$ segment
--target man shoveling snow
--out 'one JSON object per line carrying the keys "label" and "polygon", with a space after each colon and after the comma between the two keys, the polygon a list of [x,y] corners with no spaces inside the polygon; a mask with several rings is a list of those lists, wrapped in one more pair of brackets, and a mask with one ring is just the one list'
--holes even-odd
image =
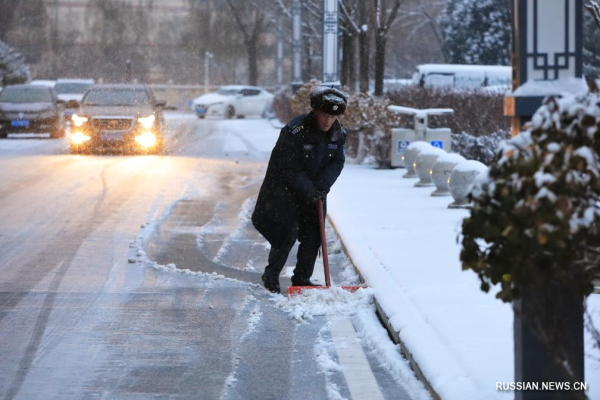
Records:
{"label": "man shoveling snow", "polygon": [[267,266],[262,277],[266,290],[280,294],[279,276],[296,239],[300,242],[297,257],[298,261],[292,279],[293,286],[317,286],[310,281],[321,242],[317,204],[322,199],[326,209],[326,196],[342,171],[345,160],[346,131],[336,118],[346,111],[347,100],[345,95],[337,89],[320,87],[313,90],[310,95],[311,111],[292,120],[281,130],[279,138],[272,152],[264,181],[260,190],[255,209],[252,216],[253,225],[268,241],[271,245]]}

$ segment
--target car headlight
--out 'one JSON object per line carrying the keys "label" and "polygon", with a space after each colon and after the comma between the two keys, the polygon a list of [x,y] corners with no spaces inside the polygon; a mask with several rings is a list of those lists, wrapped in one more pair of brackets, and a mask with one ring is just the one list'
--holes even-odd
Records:
{"label": "car headlight", "polygon": [[145,132],[140,135],[136,137],[135,136],[135,141],[139,143],[142,147],[148,148],[154,146],[156,142],[156,137],[153,133],[149,132]]}
{"label": "car headlight", "polygon": [[151,115],[147,117],[138,118],[138,122],[140,122],[144,128],[149,129],[153,127],[155,120],[155,115]]}
{"label": "car headlight", "polygon": [[85,142],[90,140],[90,137],[86,135],[79,131],[76,131],[70,135],[70,140],[75,144],[81,144]]}
{"label": "car headlight", "polygon": [[86,117],[78,116],[77,114],[73,114],[71,118],[71,119],[76,127],[81,127],[84,123],[88,122],[88,118]]}

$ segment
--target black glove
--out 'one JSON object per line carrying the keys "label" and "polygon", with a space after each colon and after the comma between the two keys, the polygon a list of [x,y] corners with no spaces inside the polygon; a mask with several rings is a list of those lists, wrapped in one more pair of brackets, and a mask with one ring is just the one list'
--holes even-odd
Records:
{"label": "black glove", "polygon": [[311,196],[311,202],[317,204],[319,199],[325,201],[326,197],[326,195],[325,193],[321,191],[315,190],[315,191]]}

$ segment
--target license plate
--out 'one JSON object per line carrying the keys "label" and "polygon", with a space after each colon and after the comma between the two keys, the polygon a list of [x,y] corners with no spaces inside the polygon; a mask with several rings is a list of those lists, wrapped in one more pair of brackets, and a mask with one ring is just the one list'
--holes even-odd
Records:
{"label": "license plate", "polygon": [[206,109],[204,108],[199,108],[201,107],[197,108],[196,107],[196,111],[198,114],[202,114],[206,113]]}
{"label": "license plate", "polygon": [[29,127],[30,125],[30,121],[26,120],[12,120],[12,124],[11,122],[12,127]]}
{"label": "license plate", "polygon": [[69,117],[75,112],[72,110],[66,110],[65,112],[65,116]]}
{"label": "license plate", "polygon": [[104,141],[111,141],[122,140],[124,134],[116,132],[102,132],[101,135],[101,139]]}

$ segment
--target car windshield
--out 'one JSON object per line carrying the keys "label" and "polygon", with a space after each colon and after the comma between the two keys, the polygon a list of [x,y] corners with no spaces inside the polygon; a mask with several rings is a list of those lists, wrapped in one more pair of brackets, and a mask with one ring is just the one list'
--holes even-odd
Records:
{"label": "car windshield", "polygon": [[238,94],[239,93],[239,89],[220,89],[217,93],[221,95],[230,96],[234,96]]}
{"label": "car windshield", "polygon": [[54,88],[57,94],[83,94],[91,85],[87,83],[57,83]]}
{"label": "car windshield", "polygon": [[83,99],[83,104],[90,106],[137,106],[148,105],[150,101],[147,91],[143,89],[128,89],[124,88],[122,89],[117,88],[113,89],[91,89]]}
{"label": "car windshield", "polygon": [[8,87],[0,92],[0,102],[11,103],[53,103],[53,98],[49,89],[41,87]]}

